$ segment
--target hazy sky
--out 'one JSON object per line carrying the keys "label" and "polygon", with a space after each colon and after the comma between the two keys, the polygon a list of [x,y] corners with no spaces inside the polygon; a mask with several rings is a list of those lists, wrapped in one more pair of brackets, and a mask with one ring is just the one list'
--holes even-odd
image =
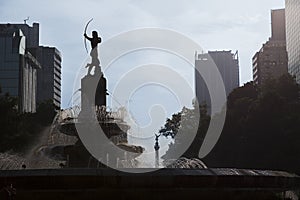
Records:
{"label": "hazy sky", "polygon": [[24,1],[18,0],[0,1],[0,19],[1,23],[23,23],[24,18],[30,17],[28,24],[32,25],[33,22],[40,22],[40,44],[48,46],[56,46],[62,53],[63,59],[62,82],[62,107],[67,107],[72,93],[72,87],[75,75],[81,65],[88,56],[84,48],[83,37],[83,33],[86,22],[93,16],[94,20],[90,25],[89,30],[98,30],[101,36],[104,41],[120,33],[133,29],[147,27],[157,27],[171,29],[179,32],[189,37],[194,40],[205,50],[238,50],[240,58],[240,76],[241,84],[250,81],[252,77],[251,59],[255,52],[260,49],[263,43],[267,41],[270,34],[270,9],[284,8],[284,0],[253,0],[249,1],[241,0],[229,0],[225,1],[217,0],[189,0],[185,1],[171,0],[151,0],[146,1],[140,0],[87,0],[83,1],[75,0],[42,0],[28,0]]}

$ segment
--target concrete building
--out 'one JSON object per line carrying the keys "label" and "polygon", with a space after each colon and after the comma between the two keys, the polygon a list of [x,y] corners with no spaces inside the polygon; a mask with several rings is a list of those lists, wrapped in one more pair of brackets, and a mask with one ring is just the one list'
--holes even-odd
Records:
{"label": "concrete building", "polygon": [[259,85],[264,83],[272,78],[278,78],[283,75],[288,73],[288,60],[287,55],[286,46],[285,42],[275,41],[268,41],[268,42],[264,44],[260,51],[256,53],[252,60],[253,66],[253,79],[254,83]]}
{"label": "concrete building", "polygon": [[270,40],[281,41],[285,41],[286,39],[286,33],[285,24],[286,26],[285,17],[285,9],[279,9],[275,10],[271,10],[271,36]]}
{"label": "concrete building", "polygon": [[49,100],[53,100],[54,105],[58,108],[62,107],[61,106],[61,64],[62,60],[61,53],[54,47],[47,47],[42,46],[35,48],[31,48],[30,51],[35,55],[37,59],[40,63],[43,69],[38,70],[37,79],[38,84],[37,91],[37,103],[41,103],[41,102]]}
{"label": "concrete building", "polygon": [[195,76],[196,95],[197,99],[200,104],[206,103],[209,109],[211,102],[209,93],[206,85],[202,77],[197,71],[201,71],[204,65],[210,65],[209,59],[212,59],[219,71],[222,77],[224,84],[227,97],[235,88],[239,87],[239,68],[238,53],[233,54],[231,51],[209,51],[208,53],[196,54],[195,61],[195,65],[196,69]]}
{"label": "concrete building", "polygon": [[285,1],[286,19],[286,33],[287,41],[288,63],[288,72],[293,75],[296,76],[296,80],[299,85],[300,83],[300,31],[300,1],[298,0],[287,0]]}
{"label": "concrete building", "polygon": [[36,103],[37,81],[37,69],[41,68],[39,63],[31,53],[27,50],[26,45],[26,38],[22,31],[18,28],[14,26],[7,24],[9,25],[0,25],[0,84],[2,92],[1,95],[9,94],[11,96],[18,98],[18,108],[20,112],[36,112]]}
{"label": "concrete building", "polygon": [[271,37],[254,56],[252,59],[253,69],[253,79],[254,83],[260,85],[271,79],[278,78],[284,74],[288,73],[288,58],[286,49],[285,18],[285,9],[279,9],[277,10],[271,10],[271,18],[272,24],[271,22],[272,35]]}

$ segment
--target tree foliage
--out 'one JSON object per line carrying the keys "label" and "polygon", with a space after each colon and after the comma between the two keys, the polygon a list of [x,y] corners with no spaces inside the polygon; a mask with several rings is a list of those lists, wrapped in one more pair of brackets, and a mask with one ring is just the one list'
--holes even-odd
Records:
{"label": "tree foliage", "polygon": [[[298,158],[300,155],[300,112],[299,87],[296,83],[294,78],[288,75],[285,75],[276,80],[271,80],[260,87],[256,86],[251,83],[234,91],[229,97],[228,102],[229,107],[225,125],[221,138],[215,148],[205,160],[212,166],[250,168],[285,170],[299,173],[300,162]],[[237,93],[249,94],[249,88],[255,88],[251,91],[256,91],[256,95],[245,96],[236,97]]]}
{"label": "tree foliage", "polygon": [[34,143],[37,138],[39,138],[40,133],[43,129],[43,128],[51,123],[55,114],[55,109],[51,101],[44,102],[38,106],[36,113],[20,113],[18,109],[18,99],[14,97],[9,96],[9,93],[1,96],[0,97],[0,152],[11,151],[20,153],[24,153],[31,144]]}
{"label": "tree foliage", "polygon": [[[289,75],[284,75],[278,79],[270,80],[264,85],[258,86],[251,82],[246,84],[242,87],[236,89],[228,96],[226,120],[220,139],[212,151],[204,160],[208,167],[226,167],[245,168],[266,169],[283,170],[300,173],[300,110],[299,87],[294,78]],[[193,143],[194,147],[187,152],[191,156],[197,156],[210,119],[201,117],[197,136]],[[176,148],[176,144],[180,142],[175,139],[171,148]]]}
{"label": "tree foliage", "polygon": [[[210,118],[207,113],[207,105],[202,105],[200,106],[195,106],[194,109],[183,108],[182,111],[176,114],[172,115],[172,118],[166,120],[166,124],[161,128],[160,133],[167,137],[171,137],[173,140],[173,142],[169,144],[169,148],[167,152],[163,157],[165,159],[173,159],[178,158],[178,153],[177,151],[179,147],[186,147],[187,143],[191,143],[188,149],[184,152],[182,156],[189,158],[193,158],[197,157],[199,151],[209,124]],[[192,141],[189,140],[191,137]]]}

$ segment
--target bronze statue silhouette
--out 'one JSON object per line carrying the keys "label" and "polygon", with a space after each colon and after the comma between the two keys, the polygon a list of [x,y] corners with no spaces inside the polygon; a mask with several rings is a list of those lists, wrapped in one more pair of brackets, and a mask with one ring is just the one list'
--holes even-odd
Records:
{"label": "bronze statue silhouette", "polygon": [[90,41],[91,45],[91,50],[90,55],[92,59],[91,63],[88,63],[86,66],[87,69],[88,67],[88,75],[91,75],[91,71],[95,66],[95,74],[99,72],[98,70],[100,70],[101,73],[100,65],[100,61],[98,57],[98,48],[97,48],[99,43],[101,43],[101,37],[99,37],[97,31],[92,31],[92,37],[90,37],[85,33],[84,32],[84,37],[88,40]]}

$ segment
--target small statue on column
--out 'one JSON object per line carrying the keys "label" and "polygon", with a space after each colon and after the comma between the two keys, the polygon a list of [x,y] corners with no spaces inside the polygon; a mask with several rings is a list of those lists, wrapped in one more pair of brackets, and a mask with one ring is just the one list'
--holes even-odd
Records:
{"label": "small statue on column", "polygon": [[159,140],[160,135],[156,135],[155,133],[155,142],[156,140],[154,148],[156,152],[157,151],[158,151],[160,147],[159,144],[158,140]]}
{"label": "small statue on column", "polygon": [[160,150],[159,141],[158,143],[159,138],[161,135],[162,134],[157,135],[156,133],[155,136],[155,143],[154,147],[155,151],[155,168],[159,168],[159,148]]}

